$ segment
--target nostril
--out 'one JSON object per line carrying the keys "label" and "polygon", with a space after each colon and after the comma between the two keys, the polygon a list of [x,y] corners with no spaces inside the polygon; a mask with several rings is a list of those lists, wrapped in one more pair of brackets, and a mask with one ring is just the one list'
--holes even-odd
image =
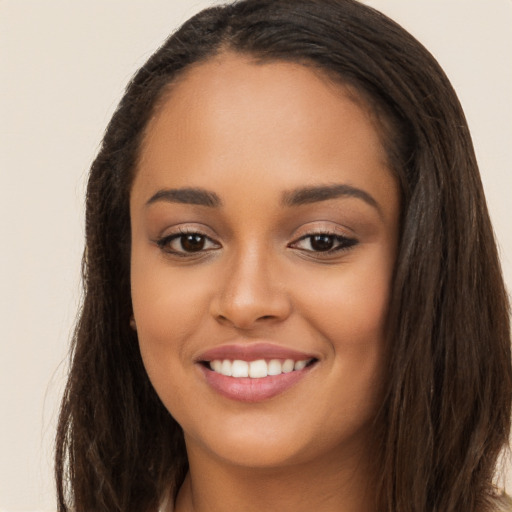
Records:
{"label": "nostril", "polygon": [[219,293],[212,302],[210,312],[217,322],[226,325],[231,325],[237,329],[246,330],[250,330],[267,323],[286,320],[292,310],[288,295],[280,293],[273,296],[267,293],[256,294],[247,292],[243,295],[242,290],[239,294],[229,293]]}

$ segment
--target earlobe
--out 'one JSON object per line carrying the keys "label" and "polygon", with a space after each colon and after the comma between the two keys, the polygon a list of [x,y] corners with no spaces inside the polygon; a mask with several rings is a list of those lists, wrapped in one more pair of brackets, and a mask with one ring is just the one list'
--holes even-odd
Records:
{"label": "earlobe", "polygon": [[133,313],[130,317],[129,323],[131,328],[135,331],[137,330],[137,328],[134,316],[133,317]]}

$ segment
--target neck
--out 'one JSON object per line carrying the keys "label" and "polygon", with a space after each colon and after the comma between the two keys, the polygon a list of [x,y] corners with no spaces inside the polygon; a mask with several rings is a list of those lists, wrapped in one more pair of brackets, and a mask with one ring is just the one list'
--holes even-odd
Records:
{"label": "neck", "polygon": [[360,452],[349,454],[331,453],[312,461],[275,468],[256,468],[236,466],[214,457],[206,457],[198,450],[188,448],[190,469],[176,501],[176,512],[224,512],[228,510],[243,510],[247,512],[275,511],[284,512],[331,512],[335,510],[341,512],[367,512],[375,510],[373,480],[368,462],[369,458]]}

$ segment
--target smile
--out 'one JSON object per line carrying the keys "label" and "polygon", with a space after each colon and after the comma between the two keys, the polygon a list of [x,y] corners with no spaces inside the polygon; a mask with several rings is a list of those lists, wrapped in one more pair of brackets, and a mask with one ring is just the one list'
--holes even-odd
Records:
{"label": "smile", "polygon": [[236,401],[247,402],[257,402],[269,399],[283,393],[303,379],[317,364],[320,360],[313,354],[309,354],[274,344],[260,343],[258,344],[240,344],[220,346],[209,350],[198,357],[196,361],[209,387],[222,396]]}
{"label": "smile", "polygon": [[232,361],[228,359],[221,360],[219,359],[214,360],[209,363],[210,369],[219,374],[230,377],[237,378],[245,378],[258,379],[270,376],[275,376],[290,372],[303,370],[307,365],[313,363],[314,358],[295,361],[291,359],[282,360],[278,359],[272,359],[268,361],[261,359],[255,360],[250,362],[238,359]]}

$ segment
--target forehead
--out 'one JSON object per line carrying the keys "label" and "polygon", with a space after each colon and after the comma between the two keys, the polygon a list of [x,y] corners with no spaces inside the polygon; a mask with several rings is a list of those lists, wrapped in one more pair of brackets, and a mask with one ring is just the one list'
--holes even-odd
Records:
{"label": "forehead", "polygon": [[[174,186],[189,186],[191,178],[208,181],[207,185],[215,184],[216,179],[235,181],[248,173],[263,178],[265,173],[271,173],[273,184],[291,187],[309,182],[338,182],[340,169],[354,171],[348,181],[356,178],[363,187],[365,179],[389,181],[387,160],[372,113],[354,91],[332,80],[324,73],[312,67],[283,61],[261,62],[245,55],[222,54],[205,62],[192,66],[170,87],[147,127],[141,150],[136,181],[143,177],[146,184],[161,178],[172,180]],[[318,177],[319,168],[324,174]]]}

